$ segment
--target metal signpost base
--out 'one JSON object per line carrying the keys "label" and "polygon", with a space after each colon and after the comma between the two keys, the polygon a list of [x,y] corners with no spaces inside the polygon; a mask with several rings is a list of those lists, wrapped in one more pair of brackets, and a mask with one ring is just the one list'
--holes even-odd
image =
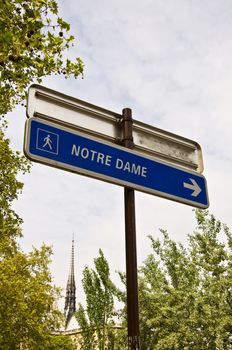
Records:
{"label": "metal signpost base", "polygon": [[[140,350],[139,331],[139,319],[138,296],[137,267],[136,235],[135,214],[135,205],[134,190],[126,187],[124,189],[125,217],[125,234],[126,256],[126,266],[127,288],[127,308],[128,330],[128,350]],[[127,109],[123,109],[123,145],[128,148],[133,148],[132,114],[130,109],[126,108]]]}

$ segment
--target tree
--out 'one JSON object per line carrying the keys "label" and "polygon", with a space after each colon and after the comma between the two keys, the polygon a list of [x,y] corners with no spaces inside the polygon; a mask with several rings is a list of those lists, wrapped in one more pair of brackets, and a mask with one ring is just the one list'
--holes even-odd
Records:
{"label": "tree", "polygon": [[1,295],[0,310],[0,348],[5,350],[16,349],[45,349],[49,346],[51,339],[50,333],[53,328],[57,328],[59,324],[59,313],[52,309],[57,296],[57,290],[51,284],[51,277],[48,268],[48,260],[51,253],[48,247],[43,246],[40,251],[35,249],[27,255],[18,249],[13,252],[10,257],[2,259],[0,266],[0,276],[1,280],[0,291]]}
{"label": "tree", "polygon": [[[54,303],[59,294],[58,289],[53,286],[49,266],[51,251],[50,247],[43,246],[39,249],[34,249],[26,255],[19,246],[19,239],[22,235],[21,226],[22,220],[12,208],[13,201],[17,199],[24,185],[17,178],[18,173],[29,171],[29,162],[18,152],[13,152],[10,147],[10,142],[5,136],[6,121],[0,117],[0,273],[0,348],[6,350],[61,349],[65,350],[72,349],[70,341],[65,338],[52,336],[51,332],[58,327],[61,320],[60,312],[54,308]],[[70,28],[69,24],[59,17],[57,4],[55,0],[1,0],[0,5],[0,115],[5,114],[13,109],[16,104],[23,101],[27,86],[34,81],[40,82],[42,77],[46,75],[63,73],[66,78],[72,75],[76,77],[83,72],[83,64],[79,57],[74,63],[63,57],[64,51],[73,45],[74,37],[68,34]]]}
{"label": "tree", "polygon": [[11,110],[18,103],[25,98],[25,92],[28,85],[34,80],[41,82],[42,77],[53,73],[58,74],[63,74],[66,78],[71,75],[75,77],[83,73],[83,64],[80,58],[76,58],[75,63],[68,59],[64,59],[64,52],[72,46],[74,42],[74,37],[69,35],[70,25],[59,16],[57,2],[54,0],[2,0],[0,3],[0,94],[0,114],[4,114]]}
{"label": "tree", "polygon": [[[34,248],[32,251],[26,254],[21,250],[17,240],[21,235],[21,225],[22,221],[12,208],[12,204],[13,200],[17,199],[22,187],[22,183],[17,180],[17,175],[19,171],[23,172],[28,171],[29,165],[26,159],[17,152],[13,152],[9,146],[9,141],[4,135],[3,131],[0,129],[0,238],[0,321],[0,348],[5,350],[28,349],[26,350],[41,349],[62,349],[62,347],[55,347],[51,331],[58,328],[61,320],[60,313],[54,308],[54,304],[59,294],[59,290],[53,286],[49,267],[51,252],[51,248],[44,246],[39,250]],[[66,341],[66,347],[63,347],[64,350],[72,349]]]}
{"label": "tree", "polygon": [[75,345],[68,336],[60,335],[56,335],[51,338],[51,343],[48,348],[48,350],[76,350],[76,346]]}
{"label": "tree", "polygon": [[[206,211],[196,211],[197,231],[189,236],[189,247],[186,248],[170,239],[166,231],[162,231],[163,235],[163,242],[150,236],[153,252],[147,258],[140,271],[139,287],[140,291],[140,309],[141,339],[142,349],[169,350],[175,349],[198,350],[227,350],[232,349],[232,258],[231,250],[232,246],[232,236],[227,227],[222,224]],[[219,238],[223,232],[225,241],[221,242]]]}
{"label": "tree", "polygon": [[[228,228],[207,211],[196,210],[197,230],[187,238],[189,243],[187,247],[172,240],[166,231],[160,230],[163,236],[162,240],[149,236],[152,247],[152,252],[147,258],[139,270],[139,290],[140,324],[141,350],[232,350],[232,235]],[[101,279],[95,271],[85,268],[84,273],[83,284],[86,295],[87,311],[80,304],[77,316],[80,325],[83,330],[83,350],[93,350],[95,345],[103,344],[103,350],[105,345],[98,340],[102,338],[102,332],[97,339],[94,335],[98,329],[102,331],[102,323],[104,312],[104,290],[101,286]],[[123,329],[114,334],[114,349],[127,349],[126,318],[126,295],[124,291],[120,292],[113,287],[113,295],[117,295],[120,301],[124,303],[124,308],[121,313],[117,312]],[[103,269],[109,277],[108,264],[104,257],[103,263],[108,269]],[[126,277],[124,273],[120,273],[121,280],[126,286]]]}
{"label": "tree", "polygon": [[19,194],[22,190],[23,184],[17,180],[17,175],[19,172],[23,172],[29,171],[29,162],[18,152],[13,152],[10,148],[10,141],[4,135],[5,128],[4,124],[0,130],[0,244],[0,257],[2,259],[11,255],[17,247],[16,241],[15,239],[21,235],[21,230],[20,226],[22,221],[12,209],[12,202],[17,199]]}
{"label": "tree", "polygon": [[86,298],[86,310],[80,303],[76,313],[76,317],[82,331],[82,345],[81,349],[86,350],[94,350],[96,345],[99,350],[106,350],[109,342],[113,342],[115,337],[114,324],[115,326],[114,316],[116,315],[114,307],[114,298],[117,294],[117,290],[110,278],[109,266],[107,261],[104,256],[103,252],[99,249],[99,256],[94,259],[95,270],[88,267],[84,268],[82,283]]}

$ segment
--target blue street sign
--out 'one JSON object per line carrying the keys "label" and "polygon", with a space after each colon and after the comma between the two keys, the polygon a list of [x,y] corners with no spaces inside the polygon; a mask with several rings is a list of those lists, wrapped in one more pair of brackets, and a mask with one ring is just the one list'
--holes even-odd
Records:
{"label": "blue street sign", "polygon": [[45,164],[119,185],[132,188],[137,190],[183,203],[196,207],[205,208],[209,207],[206,181],[203,175],[141,155],[137,152],[96,138],[72,129],[72,128],[38,118],[28,118],[26,125],[25,142],[24,149],[26,156],[32,160]]}

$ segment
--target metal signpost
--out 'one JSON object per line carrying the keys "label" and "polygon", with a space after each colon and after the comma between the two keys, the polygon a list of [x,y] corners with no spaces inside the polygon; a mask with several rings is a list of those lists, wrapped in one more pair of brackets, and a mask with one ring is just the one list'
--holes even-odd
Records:
{"label": "metal signpost", "polygon": [[205,208],[209,206],[206,181],[202,174],[203,164],[201,149],[196,142],[131,119],[131,109],[124,109],[122,115],[107,110],[38,85],[33,85],[29,88],[27,111],[28,118],[25,131],[24,151],[27,157],[34,161],[122,186],[124,187],[125,209],[125,223],[127,294],[128,336],[128,350],[140,350],[139,327],[136,242],[134,190],[137,190],[200,208]]}
{"label": "metal signpost", "polygon": [[[135,204],[134,189],[125,187],[124,190],[125,219],[125,235],[126,257],[126,265],[127,287],[127,307],[128,329],[128,349],[139,350],[140,348],[139,323],[138,287],[137,274],[137,259],[136,236]],[[131,110],[127,108],[123,110],[123,143],[124,147],[129,148],[133,148],[133,129],[132,127],[133,123]]]}

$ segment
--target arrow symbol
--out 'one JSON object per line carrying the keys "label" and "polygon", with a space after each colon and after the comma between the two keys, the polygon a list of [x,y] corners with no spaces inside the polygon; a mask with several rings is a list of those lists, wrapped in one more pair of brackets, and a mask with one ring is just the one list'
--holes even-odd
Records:
{"label": "arrow symbol", "polygon": [[201,189],[195,180],[191,178],[188,179],[192,182],[190,183],[192,184],[184,182],[183,185],[186,188],[193,190],[193,193],[192,191],[191,196],[197,197],[201,191]]}

